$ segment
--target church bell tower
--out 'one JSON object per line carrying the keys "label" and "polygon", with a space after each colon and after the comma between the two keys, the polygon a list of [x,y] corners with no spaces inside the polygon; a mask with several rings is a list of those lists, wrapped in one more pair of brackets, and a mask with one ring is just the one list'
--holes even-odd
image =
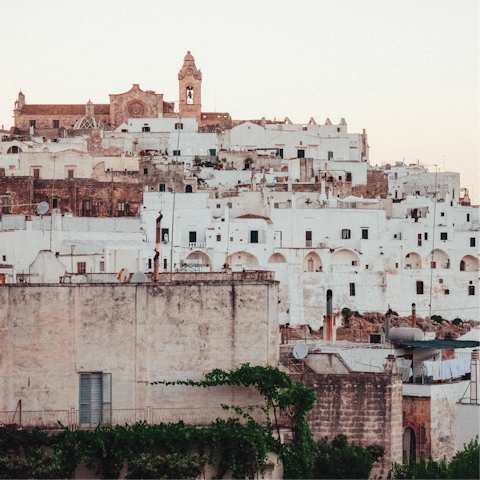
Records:
{"label": "church bell tower", "polygon": [[179,84],[179,112],[181,117],[188,118],[196,118],[199,125],[201,122],[201,89],[202,75],[201,71],[196,68],[194,59],[189,50],[184,58],[183,66],[178,74]]}

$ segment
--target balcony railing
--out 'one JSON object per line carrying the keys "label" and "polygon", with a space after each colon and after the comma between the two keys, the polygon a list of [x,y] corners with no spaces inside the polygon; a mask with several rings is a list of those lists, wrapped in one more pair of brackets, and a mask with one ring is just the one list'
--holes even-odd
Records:
{"label": "balcony railing", "polygon": [[206,248],[206,243],[204,242],[189,242],[187,243],[183,243],[180,245],[184,248]]}
{"label": "balcony railing", "polygon": [[[226,410],[221,407],[195,408],[153,408],[148,406],[144,409],[112,409],[104,407],[100,409],[62,410],[40,411],[0,411],[0,424],[16,424],[21,428],[27,429],[37,427],[44,429],[59,429],[61,424],[72,429],[94,428],[100,425],[130,425],[140,422],[145,422],[149,424],[174,423],[182,421],[186,424],[200,426],[207,425],[217,419],[227,420],[231,418],[242,419],[233,409]],[[261,424],[266,422],[265,413],[258,408],[254,407],[250,415]]]}

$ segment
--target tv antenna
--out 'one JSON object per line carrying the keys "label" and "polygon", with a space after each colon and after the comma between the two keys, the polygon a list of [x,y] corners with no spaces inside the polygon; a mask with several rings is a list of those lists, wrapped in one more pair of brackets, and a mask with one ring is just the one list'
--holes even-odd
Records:
{"label": "tv antenna", "polygon": [[126,268],[122,268],[119,272],[117,276],[117,280],[118,279],[120,283],[126,283],[128,280],[130,276],[130,272]]}
{"label": "tv antenna", "polygon": [[301,359],[305,358],[308,354],[308,348],[307,344],[302,342],[303,343],[297,343],[293,349],[293,356],[297,359]]}
{"label": "tv antenna", "polygon": [[42,202],[37,205],[37,212],[39,215],[43,215],[49,210],[49,206],[47,202]]}

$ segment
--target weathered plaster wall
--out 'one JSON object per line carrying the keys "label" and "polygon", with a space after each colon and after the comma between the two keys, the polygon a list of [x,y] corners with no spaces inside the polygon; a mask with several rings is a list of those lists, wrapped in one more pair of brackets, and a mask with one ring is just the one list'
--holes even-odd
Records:
{"label": "weathered plaster wall", "polygon": [[240,403],[256,403],[258,399],[245,396],[245,392],[218,387],[205,390],[192,387],[150,386],[149,382],[158,380],[201,379],[205,373],[215,368],[230,370],[248,362],[252,365],[278,365],[278,284],[274,281],[227,281],[186,281],[180,284],[163,283],[135,285],[130,284],[36,285],[25,286],[13,285],[0,287],[0,336],[2,343],[0,354],[0,410],[15,410],[18,400],[22,400],[22,410],[64,410],[79,407],[79,373],[98,372],[112,373],[112,409],[175,407],[213,407],[230,401]]}
{"label": "weathered plaster wall", "polygon": [[417,459],[422,452],[427,458],[431,453],[431,397],[423,397],[403,396],[403,430],[408,427],[412,428],[415,433],[415,440]]}

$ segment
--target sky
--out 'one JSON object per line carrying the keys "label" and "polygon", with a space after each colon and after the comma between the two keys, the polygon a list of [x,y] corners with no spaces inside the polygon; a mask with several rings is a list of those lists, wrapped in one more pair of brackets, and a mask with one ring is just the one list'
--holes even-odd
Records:
{"label": "sky", "polygon": [[197,68],[202,70],[202,111],[229,112],[234,119],[284,119],[287,115],[293,123],[307,123],[311,117],[323,124],[328,116],[334,124],[344,117],[350,133],[368,132],[371,165],[402,161],[423,163],[431,170],[460,172],[462,186],[468,187],[475,203],[479,205],[479,0],[327,0],[253,0],[153,1],[55,0],[7,2],[3,0],[0,18],[0,127],[10,128],[13,124],[13,107],[20,88],[25,95],[27,104],[76,103],[109,103],[108,94],[126,93],[135,82],[143,89],[163,93],[166,101],[178,101],[178,72],[188,49],[194,55]]}

